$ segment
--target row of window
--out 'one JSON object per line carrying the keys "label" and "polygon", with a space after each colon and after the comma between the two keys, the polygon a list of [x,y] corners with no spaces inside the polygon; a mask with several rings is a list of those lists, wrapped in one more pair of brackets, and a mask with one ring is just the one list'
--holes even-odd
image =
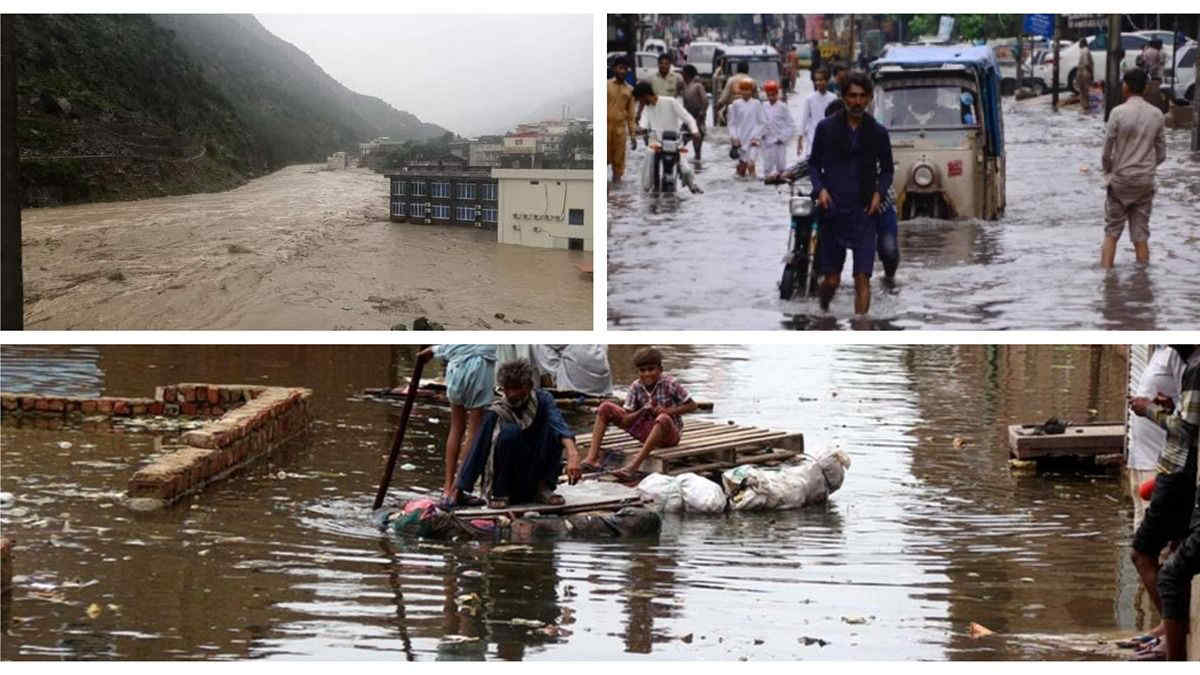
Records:
{"label": "row of window", "polygon": [[[406,181],[394,178],[391,182],[391,194],[397,196],[412,196],[417,197],[430,196],[436,198],[451,198],[451,185],[449,181]],[[473,200],[477,198],[487,201],[497,201],[497,185],[493,183],[457,183],[456,198],[462,200]]]}
{"label": "row of window", "polygon": [[[419,218],[424,218],[426,214],[426,203],[418,202],[406,203],[394,198],[391,202],[391,215],[395,217],[402,217],[407,216]],[[461,222],[474,222],[476,215],[476,209],[472,206],[457,206],[454,211],[455,219]],[[436,220],[449,220],[451,212],[449,205],[441,204],[431,204],[430,218]],[[481,208],[482,222],[491,223],[497,223],[497,208]]]}

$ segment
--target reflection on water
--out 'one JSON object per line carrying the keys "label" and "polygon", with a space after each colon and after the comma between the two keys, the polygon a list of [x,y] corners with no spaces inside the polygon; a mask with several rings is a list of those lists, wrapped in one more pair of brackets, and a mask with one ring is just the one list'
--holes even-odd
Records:
{"label": "reflection on water", "polygon": [[[707,517],[668,517],[658,540],[538,543],[527,547],[392,540],[375,533],[366,518],[400,407],[358,398],[363,388],[389,385],[410,368],[413,347],[259,346],[225,347],[111,346],[95,348],[98,378],[69,369],[9,368],[9,364],[72,355],[76,348],[3,347],[3,387],[81,391],[81,381],[104,393],[144,394],[163,382],[197,380],[313,386],[318,420],[308,438],[168,511],[132,514],[117,503],[129,475],[164,439],[80,428],[42,429],[4,422],[2,488],[17,499],[0,512],[4,532],[19,542],[14,558],[20,582],[7,611],[3,659],[90,658],[150,659],[275,657],[412,659],[945,659],[1079,658],[1088,656],[1044,635],[1103,633],[1133,626],[1132,602],[1117,586],[1130,529],[1116,480],[1104,475],[1010,473],[1004,441],[1004,425],[1059,416],[1073,420],[1122,419],[1125,351],[1116,347],[696,345],[666,347],[666,367],[699,398],[715,401],[714,419],[803,431],[810,452],[839,443],[854,461],[845,485],[829,504],[804,511]],[[396,474],[394,491],[425,491],[438,485],[448,410],[421,405],[414,413],[402,462],[416,467]],[[633,381],[632,344],[609,349],[617,383]],[[1008,635],[1004,639],[973,641],[964,636],[971,620]],[[571,413],[567,421],[582,431],[591,420]]]}

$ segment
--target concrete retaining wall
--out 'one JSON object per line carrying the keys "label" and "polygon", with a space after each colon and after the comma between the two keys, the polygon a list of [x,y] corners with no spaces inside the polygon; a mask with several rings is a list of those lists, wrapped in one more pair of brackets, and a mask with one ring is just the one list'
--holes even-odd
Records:
{"label": "concrete retaining wall", "polygon": [[305,388],[268,387],[259,385],[222,385],[199,383],[184,383],[156,388],[154,398],[86,397],[62,397],[27,394],[0,393],[0,407],[4,415],[30,415],[50,417],[109,417],[155,415],[218,418],[183,434],[178,445],[168,447],[169,452],[151,464],[138,470],[128,482],[126,503],[132,508],[144,510],[165,506],[222,478],[236,468],[265,454],[304,431],[310,421],[309,404],[312,392]]}

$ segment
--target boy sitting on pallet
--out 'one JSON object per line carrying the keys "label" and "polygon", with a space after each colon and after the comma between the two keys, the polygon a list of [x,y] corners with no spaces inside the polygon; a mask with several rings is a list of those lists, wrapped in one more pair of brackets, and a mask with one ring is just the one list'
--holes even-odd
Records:
{"label": "boy sitting on pallet", "polygon": [[661,352],[654,348],[641,348],[634,354],[634,361],[640,376],[631,384],[623,408],[607,400],[598,408],[588,455],[581,467],[583,472],[600,472],[600,449],[607,428],[611,423],[616,425],[644,444],[633,459],[612,474],[618,481],[629,482],[637,478],[640,466],[655,449],[679,445],[682,429],[682,415],[696,410],[697,405],[688,392],[671,376],[663,373]]}

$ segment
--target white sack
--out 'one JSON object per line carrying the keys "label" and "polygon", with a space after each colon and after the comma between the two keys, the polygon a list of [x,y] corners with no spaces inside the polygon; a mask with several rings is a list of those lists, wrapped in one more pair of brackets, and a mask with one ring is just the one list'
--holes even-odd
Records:
{"label": "white sack", "polygon": [[726,507],[727,498],[721,486],[712,481],[693,473],[685,473],[676,477],[680,485],[686,512],[705,513],[723,513]]}
{"label": "white sack", "polygon": [[842,485],[846,469],[850,467],[850,458],[843,452],[838,450],[780,469],[768,469],[746,464],[722,473],[722,484],[734,510],[792,509],[823,502]]}
{"label": "white sack", "polygon": [[666,512],[678,512],[684,510],[684,497],[679,477],[673,477],[658,473],[652,473],[639,482],[637,489],[643,497],[654,501],[657,508]]}

